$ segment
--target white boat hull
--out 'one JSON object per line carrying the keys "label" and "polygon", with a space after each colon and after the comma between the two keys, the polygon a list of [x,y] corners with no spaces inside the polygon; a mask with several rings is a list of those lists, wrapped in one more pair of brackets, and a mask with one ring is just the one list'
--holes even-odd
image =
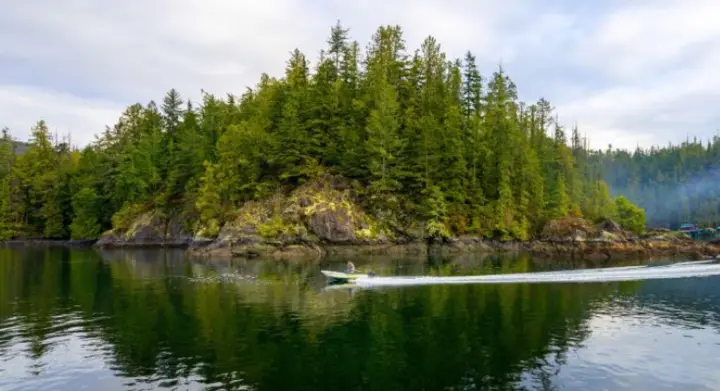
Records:
{"label": "white boat hull", "polygon": [[321,273],[327,277],[332,279],[343,280],[355,280],[359,278],[366,278],[369,276],[366,274],[351,274],[340,272],[321,270]]}

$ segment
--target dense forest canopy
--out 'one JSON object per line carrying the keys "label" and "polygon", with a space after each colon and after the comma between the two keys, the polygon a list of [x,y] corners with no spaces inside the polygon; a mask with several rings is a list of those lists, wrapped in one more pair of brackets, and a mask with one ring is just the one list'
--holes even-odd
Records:
{"label": "dense forest canopy", "polygon": [[[622,175],[639,172],[634,178],[644,178],[646,162],[656,155],[685,156],[686,146],[637,158],[620,151],[601,153],[589,151],[576,128],[569,131],[560,125],[550,103],[545,98],[531,104],[519,101],[516,86],[501,67],[485,77],[478,70],[475,57],[469,51],[462,60],[448,58],[434,38],[429,36],[416,51],[407,51],[400,26],[380,26],[364,51],[340,24],[333,26],[325,48],[314,65],[298,50],[292,51],[282,78],[262,74],[257,85],[241,94],[222,97],[204,93],[201,102],[185,101],[177,90],[170,90],[161,101],[128,106],[115,125],[105,129],[92,144],[79,151],[52,137],[44,120],[33,126],[29,148],[22,154],[15,153],[9,134],[5,131],[0,154],[0,238],[93,238],[151,208],[168,214],[181,213],[205,232],[215,233],[242,203],[282,193],[326,172],[349,179],[365,209],[380,219],[423,221],[429,235],[473,234],[502,239],[527,239],[538,233],[547,221],[570,215],[596,220],[611,217],[637,232],[644,230],[644,212],[623,197],[612,199],[609,186],[602,179],[605,173],[621,193],[636,183]],[[629,191],[630,199],[642,202],[644,180],[638,181],[637,194]],[[674,180],[683,181],[682,172],[688,162],[673,170]],[[634,170],[624,169],[626,160]]]}

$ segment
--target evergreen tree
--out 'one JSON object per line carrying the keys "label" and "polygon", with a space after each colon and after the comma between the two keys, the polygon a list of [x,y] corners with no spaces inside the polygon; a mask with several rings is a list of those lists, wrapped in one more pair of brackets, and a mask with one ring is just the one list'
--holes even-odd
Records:
{"label": "evergreen tree", "polygon": [[11,183],[12,171],[15,160],[13,141],[9,133],[9,129],[5,128],[2,131],[2,137],[0,140],[0,240],[6,240],[14,236],[14,225],[12,220],[13,204],[12,199],[17,196],[11,192]]}
{"label": "evergreen tree", "polygon": [[509,148],[516,139],[517,129],[514,119],[515,115],[512,111],[515,107],[514,102],[515,97],[512,86],[508,84],[508,80],[501,67],[494,74],[488,86],[487,105],[485,123],[487,132],[489,151],[484,173],[485,181],[485,194],[489,197],[493,210],[495,222],[493,226],[498,235],[504,238],[509,237],[513,230],[513,222],[515,221],[512,183],[513,175],[513,151]]}
{"label": "evergreen tree", "polygon": [[307,125],[310,131],[311,143],[310,147],[312,156],[324,166],[337,166],[341,159],[342,139],[339,131],[344,125],[342,114],[342,82],[338,81],[337,69],[330,59],[325,59],[320,64],[309,88],[310,113]]}
{"label": "evergreen tree", "polygon": [[555,182],[550,186],[551,192],[548,202],[548,215],[549,219],[556,219],[568,215],[570,211],[570,200],[567,193],[567,186],[563,172],[559,171],[556,175],[557,175]]}
{"label": "evergreen tree", "polygon": [[98,217],[101,213],[98,209],[97,197],[94,189],[88,187],[84,187],[74,195],[72,202],[74,213],[74,217],[70,225],[71,239],[94,239],[99,237],[102,232]]}
{"label": "evergreen tree", "polygon": [[465,117],[463,138],[465,158],[467,166],[466,192],[471,206],[477,214],[479,206],[485,204],[485,199],[483,189],[480,185],[483,179],[481,167],[483,166],[485,154],[485,147],[482,135],[483,115],[483,100],[482,79],[477,67],[475,58],[472,53],[467,52],[464,63],[463,87],[462,91],[463,99],[463,113]]}
{"label": "evergreen tree", "polygon": [[327,42],[329,46],[328,53],[331,57],[331,60],[335,70],[340,70],[341,61],[343,60],[346,55],[348,48],[348,37],[349,29],[342,28],[342,26],[339,20],[334,27],[332,27],[330,36]]}
{"label": "evergreen tree", "polygon": [[[418,224],[426,237],[445,238],[450,235],[472,233],[500,239],[527,239],[539,233],[548,220],[574,214],[596,220],[611,217],[639,233],[644,218],[630,200],[647,208],[650,224],[674,225],[689,218],[716,225],[720,216],[716,172],[720,172],[720,142],[717,137],[708,143],[689,140],[681,145],[654,149],[591,151],[576,126],[568,139],[551,104],[543,98],[531,106],[519,101],[517,87],[501,67],[485,82],[478,69],[475,56],[468,52],[462,61],[448,58],[435,38],[430,36],[409,56],[400,26],[381,26],[374,34],[364,54],[339,22],[331,28],[327,45],[312,68],[303,53],[294,49],[280,78],[262,74],[258,84],[238,95],[216,96],[203,92],[199,103],[187,101],[173,88],[157,103],[133,103],[82,152],[51,136],[45,122],[38,122],[26,151],[16,155],[8,131],[0,142],[0,238],[35,237],[86,239],[98,237],[102,231],[123,226],[140,213],[152,210],[166,216],[181,214],[203,235],[213,236],[244,202],[266,199],[276,193],[286,193],[323,172],[346,177],[363,205],[380,220]],[[612,199],[622,193],[628,199]]]}
{"label": "evergreen tree", "polygon": [[341,174],[351,178],[357,178],[363,175],[363,146],[361,142],[365,137],[363,128],[364,118],[364,103],[361,96],[360,83],[362,76],[359,66],[360,49],[358,44],[355,40],[345,48],[340,67],[340,98],[342,123],[337,131],[340,144],[341,158],[338,169]]}
{"label": "evergreen tree", "polygon": [[297,48],[292,54],[286,69],[286,85],[281,117],[278,126],[278,140],[273,156],[273,163],[280,174],[280,178],[291,183],[303,182],[311,172],[310,142],[306,126],[307,125],[305,116],[307,107],[308,65],[304,55]]}
{"label": "evergreen tree", "polygon": [[465,185],[467,165],[465,159],[463,139],[462,89],[461,64],[457,61],[448,64],[444,108],[445,110],[439,143],[442,151],[440,162],[443,172],[439,179],[442,189],[448,202],[452,207],[454,214],[461,214],[465,212]]}
{"label": "evergreen tree", "polygon": [[24,235],[35,237],[47,237],[54,238],[63,236],[64,229],[62,212],[59,197],[59,189],[61,185],[59,174],[59,162],[58,155],[53,146],[53,141],[45,122],[40,120],[32,129],[32,138],[26,152],[18,158],[11,175],[11,192],[18,195],[20,205],[10,220],[24,224]]}
{"label": "evergreen tree", "polygon": [[376,194],[382,194],[399,190],[400,185],[397,179],[397,158],[403,145],[398,135],[399,124],[397,94],[395,90],[382,73],[377,73],[374,88],[376,106],[371,112],[367,122],[366,133],[367,131],[366,153],[372,192]]}

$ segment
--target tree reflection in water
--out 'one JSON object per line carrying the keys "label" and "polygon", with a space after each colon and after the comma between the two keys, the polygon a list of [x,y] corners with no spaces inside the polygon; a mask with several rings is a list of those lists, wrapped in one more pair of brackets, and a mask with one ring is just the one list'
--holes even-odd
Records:
{"label": "tree reflection in water", "polygon": [[[683,279],[666,285],[638,282],[603,284],[530,284],[429,286],[373,291],[324,290],[317,264],[257,261],[189,262],[180,251],[119,251],[98,253],[90,250],[0,249],[0,359],[15,364],[11,377],[36,376],[39,383],[47,373],[63,370],[63,362],[48,363],[42,360],[52,349],[61,349],[68,336],[85,340],[86,360],[103,362],[123,387],[140,388],[147,383],[157,387],[187,387],[233,389],[245,386],[261,390],[364,390],[553,389],[571,350],[580,347],[590,334],[589,321],[595,314],[656,305],[667,310],[668,320],[718,327],[717,311],[710,317],[708,308],[718,310],[718,299],[708,287],[702,300],[691,296],[699,290],[688,290],[671,303],[661,295],[663,289],[682,291]],[[384,273],[449,275],[463,273],[517,272],[553,268],[556,264],[539,264],[523,257],[514,259],[488,258],[480,260],[456,258],[433,258],[429,260],[374,260],[367,266]]]}

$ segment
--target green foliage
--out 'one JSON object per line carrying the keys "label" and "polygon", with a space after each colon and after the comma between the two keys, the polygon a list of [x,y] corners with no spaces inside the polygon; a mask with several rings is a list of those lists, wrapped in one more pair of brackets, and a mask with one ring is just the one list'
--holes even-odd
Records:
{"label": "green foliage", "polygon": [[66,236],[66,211],[68,207],[66,202],[67,182],[75,164],[72,154],[65,143],[58,143],[50,134],[45,121],[40,121],[32,128],[32,139],[26,151],[22,156],[10,156],[9,171],[4,170],[3,191],[8,193],[9,197],[3,197],[2,209],[3,227],[6,231],[1,236],[5,237],[62,238]]}
{"label": "green foliage", "polygon": [[98,200],[95,191],[88,187],[84,187],[73,196],[72,207],[75,214],[70,226],[71,236],[72,239],[96,239],[101,233],[101,227],[98,220],[100,213],[98,209]]}
{"label": "green foliage", "polygon": [[374,194],[382,194],[399,190],[400,184],[396,179],[397,160],[399,151],[402,147],[402,142],[398,135],[399,124],[397,114],[399,107],[394,89],[387,82],[379,81],[376,103],[377,107],[372,110],[368,119],[366,131],[367,135],[366,148],[367,164]]}
{"label": "green foliage", "polygon": [[556,181],[550,185],[552,192],[548,201],[548,212],[550,219],[556,219],[568,215],[570,211],[570,200],[567,193],[567,182],[566,184],[564,173],[558,172]]}
{"label": "green foliage", "polygon": [[45,194],[45,198],[43,200],[43,205],[40,211],[40,215],[44,221],[43,222],[43,227],[42,236],[46,238],[61,238],[65,237],[65,227],[63,223],[63,218],[58,195],[55,193],[56,189],[51,189]]}
{"label": "green foliage", "polygon": [[135,218],[148,210],[148,206],[143,204],[127,204],[124,206],[112,216],[112,226],[117,229],[125,229],[129,228]]}
{"label": "green foliage", "polygon": [[646,222],[645,211],[631,202],[624,196],[616,198],[615,202],[617,213],[617,220],[620,225],[625,228],[636,234],[640,234],[645,232]]}
{"label": "green foliage", "polygon": [[[0,237],[94,238],[110,228],[127,228],[136,217],[151,210],[166,216],[181,213],[199,218],[194,228],[203,236],[215,236],[241,205],[293,190],[324,173],[348,178],[362,205],[380,222],[387,218],[401,225],[422,225],[427,236],[441,237],[469,233],[510,240],[534,237],[547,220],[570,215],[599,219],[619,213],[602,178],[603,167],[626,156],[588,151],[576,127],[569,139],[545,98],[529,105],[519,100],[516,86],[500,66],[487,80],[481,75],[472,52],[461,60],[448,58],[437,39],[428,36],[417,51],[408,54],[400,26],[382,26],[374,33],[365,53],[349,37],[349,30],[338,23],[331,28],[326,49],[312,67],[305,54],[293,49],[280,79],[263,74],[258,83],[240,96],[217,97],[203,92],[201,102],[190,102],[172,88],[159,103],[133,104],[82,153],[52,138],[44,122],[38,122],[26,153],[16,157],[7,131],[0,145]],[[261,230],[270,236],[282,233],[282,222],[272,221]],[[689,208],[698,203],[691,197],[684,197]],[[632,190],[629,199],[642,193]]]}
{"label": "green foliage", "polygon": [[597,181],[592,188],[592,194],[586,211],[587,217],[595,221],[599,221],[608,218],[613,218],[616,214],[616,210],[615,203],[611,197],[608,185],[602,181]]}
{"label": "green foliage", "polygon": [[201,224],[209,228],[201,236],[215,237],[219,231],[219,221],[223,216],[223,207],[221,203],[221,192],[219,186],[219,179],[215,165],[207,162],[205,162],[206,169],[205,174],[202,178],[198,197],[195,206],[199,212]]}
{"label": "green foliage", "polygon": [[284,234],[292,234],[293,228],[283,221],[282,216],[277,215],[273,215],[271,218],[257,225],[257,231],[260,236],[267,238],[276,238]]}
{"label": "green foliage", "polygon": [[12,219],[12,198],[11,185],[12,169],[15,159],[13,141],[10,136],[8,129],[3,129],[0,141],[0,240],[6,240],[14,237],[14,229]]}

